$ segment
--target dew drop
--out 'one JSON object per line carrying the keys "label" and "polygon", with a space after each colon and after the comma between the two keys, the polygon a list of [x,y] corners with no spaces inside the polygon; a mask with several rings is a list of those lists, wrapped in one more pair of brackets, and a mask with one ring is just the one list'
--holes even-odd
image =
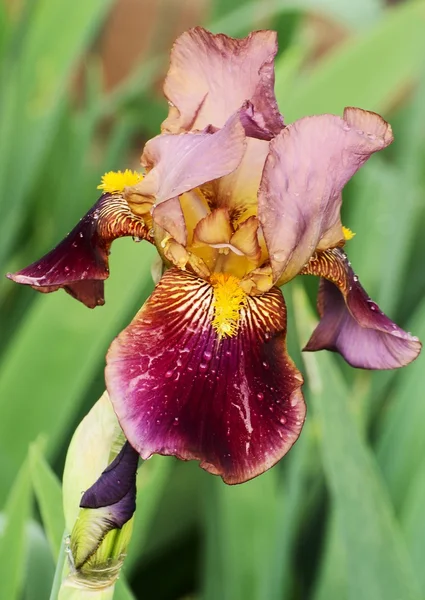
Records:
{"label": "dew drop", "polygon": [[143,239],[138,236],[133,236],[133,241],[137,243],[138,243],[142,241],[142,240]]}
{"label": "dew drop", "polygon": [[267,370],[270,368],[268,363],[265,361],[262,362],[263,367]]}
{"label": "dew drop", "polygon": [[199,367],[199,371],[202,372],[206,372],[208,368],[208,365],[204,363],[200,363]]}
{"label": "dew drop", "polygon": [[257,399],[261,401],[262,400],[264,399],[264,394],[260,392],[257,395]]}
{"label": "dew drop", "polygon": [[69,272],[70,271],[70,267],[69,266],[65,266],[64,269],[65,272]]}
{"label": "dew drop", "polygon": [[168,370],[165,374],[166,379],[167,378],[171,378],[173,376],[173,372],[172,370]]}
{"label": "dew drop", "polygon": [[205,360],[206,361],[210,361],[212,357],[212,353],[209,351],[205,351],[203,355],[203,356]]}
{"label": "dew drop", "polygon": [[75,240],[72,244],[72,247],[77,248],[78,246],[78,244]]}
{"label": "dew drop", "polygon": [[179,422],[179,418],[177,417],[175,417],[174,420],[173,425],[176,426],[177,426]]}
{"label": "dew drop", "polygon": [[282,425],[286,424],[287,420],[283,415],[279,420]]}
{"label": "dew drop", "polygon": [[356,282],[358,282],[358,276],[356,275],[354,275],[353,280]]}
{"label": "dew drop", "polygon": [[282,261],[285,259],[286,255],[285,251],[277,251],[271,255],[271,258],[276,261]]}
{"label": "dew drop", "polygon": [[79,234],[80,238],[83,238],[84,236],[83,232],[80,232]]}
{"label": "dew drop", "polygon": [[225,352],[226,356],[231,356],[231,352],[232,351],[228,350]]}

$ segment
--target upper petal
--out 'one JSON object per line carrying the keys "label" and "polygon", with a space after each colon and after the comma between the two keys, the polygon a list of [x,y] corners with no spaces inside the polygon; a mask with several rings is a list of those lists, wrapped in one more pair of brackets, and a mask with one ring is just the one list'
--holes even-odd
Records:
{"label": "upper petal", "polygon": [[346,108],[343,119],[334,115],[323,115],[303,118],[284,129],[270,144],[270,152],[266,161],[259,193],[259,217],[270,256],[274,279],[282,284],[294,277],[308,261],[316,249],[325,249],[337,245],[343,238],[340,216],[341,192],[345,184],[373,153],[386,147],[393,139],[390,126],[377,114],[355,108]]}
{"label": "upper petal", "polygon": [[32,286],[36,290],[44,293],[54,291],[63,287],[67,292],[90,308],[104,304],[104,280],[109,277],[108,257],[111,244],[114,239],[125,236],[133,236],[142,239],[147,238],[149,229],[143,220],[132,213],[126,201],[118,194],[108,194],[103,195],[70,233],[51,251],[43,257],[22,270],[6,276],[18,283]]}
{"label": "upper petal", "polygon": [[338,351],[351,366],[369,369],[389,369],[405,366],[417,357],[421,349],[421,344],[417,338],[404,331],[389,319],[369,297],[359,282],[342,250],[337,248],[324,252],[318,252],[303,270],[302,274],[313,274],[323,277],[319,288],[318,308],[321,319],[304,350],[313,351],[324,349]]}
{"label": "upper petal", "polygon": [[142,164],[149,172],[143,180],[134,186],[127,188],[126,195],[130,203],[145,203],[148,197],[156,204],[169,200],[212,180],[217,179],[234,171],[242,160],[246,145],[245,131],[241,121],[241,111],[237,111],[226,123],[222,129],[213,133],[206,131],[199,133],[185,133],[177,135],[165,134],[159,135],[148,142],[145,147],[141,158]]}
{"label": "upper petal", "polygon": [[276,32],[270,31],[257,31],[242,39],[235,39],[222,34],[215,35],[198,26],[180,36],[174,44],[171,54],[170,68],[164,86],[164,92],[171,106],[168,117],[163,124],[163,131],[175,133],[191,130],[200,130],[211,124],[216,127],[222,127],[226,121],[245,101],[249,100],[253,103],[257,122],[261,129],[269,131],[269,139],[283,128],[283,121],[278,109],[274,93],[274,60],[277,50]]}
{"label": "upper petal", "polygon": [[145,458],[157,453],[201,461],[201,467],[222,477],[226,483],[239,483],[254,477],[274,465],[289,449],[298,437],[304,421],[305,407],[300,388],[303,379],[286,353],[286,310],[281,292],[276,288],[261,297],[248,298],[241,311],[238,333],[233,337],[219,338],[212,326],[214,316],[213,289],[209,283],[186,272],[172,269],[165,273],[152,295],[127,329],[113,342],[107,357],[106,379],[109,393],[122,428],[133,447]]}

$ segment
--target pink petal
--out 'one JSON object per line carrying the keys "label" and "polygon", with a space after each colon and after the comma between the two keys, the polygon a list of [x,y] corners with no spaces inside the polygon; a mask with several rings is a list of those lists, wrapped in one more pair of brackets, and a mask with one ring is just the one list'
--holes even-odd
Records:
{"label": "pink petal", "polygon": [[222,129],[214,133],[205,132],[199,133],[188,133],[176,135],[164,134],[155,137],[146,144],[141,160],[143,165],[149,172],[141,182],[128,189],[133,198],[135,194],[139,194],[141,203],[145,201],[143,197],[153,197],[156,203],[160,203],[180,195],[204,183],[221,177],[234,171],[242,160],[246,145],[244,128],[241,122],[240,111],[230,118]]}
{"label": "pink petal", "polygon": [[342,119],[333,115],[323,115],[303,118],[283,130],[270,144],[270,152],[265,165],[259,195],[259,217],[270,256],[274,279],[281,284],[287,282],[300,272],[317,248],[324,250],[338,244],[343,238],[340,217],[341,192],[345,184],[373,153],[386,147],[393,139],[390,126],[377,114],[354,108],[347,108]]}
{"label": "pink petal", "polygon": [[7,276],[15,282],[26,285],[31,285],[35,290],[45,293],[52,292],[62,288],[75,298],[91,308],[104,304],[104,280],[109,277],[108,258],[111,242],[118,237],[131,236],[146,238],[149,233],[144,221],[132,213],[126,201],[119,195],[104,194],[59,245],[43,257],[22,270]]}
{"label": "pink petal", "polygon": [[274,60],[277,50],[276,33],[271,31],[257,31],[242,39],[234,39],[222,34],[214,35],[198,26],[180,36],[172,48],[170,68],[164,86],[164,92],[170,103],[169,117],[163,122],[163,131],[175,133],[192,130],[200,130],[211,124],[216,127],[222,127],[228,118],[242,106],[245,101],[250,100],[254,106],[256,115],[255,119],[260,129],[269,131],[269,140],[283,128],[283,120],[279,112],[274,93]]}
{"label": "pink petal", "polygon": [[317,253],[302,272],[304,274],[313,274],[323,277],[319,288],[318,308],[321,319],[304,350],[313,351],[324,349],[338,351],[351,366],[367,369],[392,369],[407,365],[417,357],[421,349],[421,344],[417,338],[404,331],[391,321],[369,297],[359,282],[350,265],[342,249],[334,249],[329,251]]}
{"label": "pink petal", "polygon": [[174,268],[166,272],[150,298],[126,330],[113,342],[107,357],[106,379],[108,391],[123,430],[133,447],[146,459],[154,453],[173,455],[185,460],[200,460],[200,466],[209,472],[220,475],[226,483],[235,484],[255,477],[275,464],[290,448],[298,437],[304,421],[305,407],[301,392],[302,378],[286,352],[286,309],[281,292],[276,288],[261,297],[249,298],[247,308],[242,310],[238,333],[235,337],[219,340],[211,324],[214,315],[212,287],[208,282]]}

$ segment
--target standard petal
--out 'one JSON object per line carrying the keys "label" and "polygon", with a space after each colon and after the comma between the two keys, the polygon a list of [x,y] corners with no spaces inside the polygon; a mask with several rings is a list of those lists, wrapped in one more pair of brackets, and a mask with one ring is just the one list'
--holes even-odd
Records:
{"label": "standard petal", "polygon": [[142,165],[149,171],[143,180],[134,186],[127,188],[127,195],[130,203],[145,202],[150,196],[156,204],[168,200],[195,188],[208,181],[219,178],[234,171],[240,163],[244,153],[246,144],[244,127],[241,122],[240,112],[237,112],[228,120],[223,128],[213,133],[207,131],[199,133],[185,133],[177,135],[163,134],[155,137],[146,144],[141,159]]}
{"label": "standard petal", "polygon": [[[180,36],[173,46],[169,71],[164,86],[164,92],[170,104],[169,114],[162,127],[163,131],[174,133],[193,130],[201,130],[210,125],[221,128],[229,117],[247,100],[251,101],[254,107],[255,116],[254,120],[261,130],[269,132],[269,140],[283,128],[283,120],[279,112],[274,93],[274,59],[277,52],[277,42],[276,33],[271,31],[257,31],[242,39],[234,39],[222,34],[215,35],[197,26]],[[248,115],[247,120],[253,121]]]}
{"label": "standard petal", "polygon": [[301,392],[302,378],[286,352],[286,309],[281,292],[276,288],[261,297],[248,298],[241,311],[238,333],[233,337],[219,338],[212,326],[214,316],[213,289],[209,283],[187,272],[172,269],[165,273],[152,295],[127,329],[113,342],[107,357],[106,380],[110,396],[121,425],[130,443],[145,459],[155,453],[199,460],[203,469],[221,476],[226,483],[235,484],[255,477],[275,464],[289,449],[297,439],[304,421],[305,405]]}
{"label": "standard petal", "polygon": [[367,369],[391,369],[405,366],[417,357],[421,349],[421,344],[417,338],[404,331],[389,319],[369,297],[359,282],[350,265],[344,252],[339,247],[325,252],[317,252],[301,273],[322,276],[319,289],[318,302],[318,309],[321,319],[304,350],[311,351],[326,349],[339,352],[351,366]]}
{"label": "standard petal", "polygon": [[340,218],[341,191],[345,184],[373,153],[386,147],[393,139],[390,126],[377,114],[349,107],[344,113],[344,119],[333,115],[323,115],[303,118],[284,129],[270,144],[270,152],[266,161],[259,193],[259,217],[270,256],[274,279],[280,285],[288,281],[301,271],[316,249],[326,250],[344,240]]}
{"label": "standard petal", "polygon": [[18,283],[32,286],[35,290],[46,293],[62,288],[75,298],[91,308],[104,304],[104,280],[109,277],[108,258],[111,242],[118,237],[131,236],[142,239],[147,238],[149,229],[143,220],[132,213],[127,203],[119,194],[104,194],[59,245],[39,260],[18,272],[6,276]]}

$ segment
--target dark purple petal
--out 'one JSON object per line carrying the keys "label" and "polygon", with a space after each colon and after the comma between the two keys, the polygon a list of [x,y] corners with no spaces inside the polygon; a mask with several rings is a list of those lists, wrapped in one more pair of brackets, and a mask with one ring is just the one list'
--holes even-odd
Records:
{"label": "dark purple petal", "polygon": [[114,239],[124,236],[133,236],[146,239],[148,229],[143,220],[132,213],[127,203],[120,195],[104,194],[59,245],[39,260],[22,270],[7,276],[15,282],[31,286],[38,291],[48,293],[63,288],[72,296],[90,308],[104,304],[104,280],[109,277],[108,257],[111,244]]}
{"label": "dark purple petal", "polygon": [[103,472],[99,478],[84,494],[80,503],[80,508],[98,508],[111,505],[120,501],[135,485],[139,455],[127,441],[120,452],[113,461]]}
{"label": "dark purple petal", "polygon": [[421,349],[421,344],[417,338],[404,331],[391,321],[369,297],[359,282],[350,265],[344,252],[339,247],[325,252],[318,252],[303,270],[301,274],[311,274],[327,278],[321,280],[318,298],[318,308],[321,319],[304,350],[311,351],[326,349],[339,352],[351,366],[368,369],[391,369],[405,366],[417,357]]}
{"label": "dark purple petal", "polygon": [[164,92],[170,103],[169,116],[163,124],[163,130],[172,133],[193,130],[201,130],[210,125],[221,128],[229,117],[246,101],[251,101],[255,111],[255,122],[262,134],[266,131],[269,140],[282,129],[283,123],[274,94],[274,59],[277,52],[277,42],[276,33],[272,31],[260,31],[254,32],[244,39],[234,39],[222,34],[215,35],[199,27],[197,27],[179,36],[172,49],[170,67],[164,86]]}
{"label": "dark purple petal", "polygon": [[305,418],[305,405],[300,389],[303,380],[286,351],[286,308],[281,292],[276,288],[260,297],[247,297],[246,307],[241,308],[238,333],[233,337],[219,338],[212,325],[214,314],[212,285],[189,273],[173,268],[164,274],[152,295],[126,330],[113,342],[107,357],[106,379],[108,391],[124,433],[133,447],[146,459],[154,453],[199,460],[201,467],[212,473],[220,475],[226,483],[235,484],[255,477],[275,464],[290,448],[299,436]]}
{"label": "dark purple petal", "polygon": [[337,245],[344,239],[340,219],[341,191],[347,182],[373,153],[386,147],[393,139],[390,126],[377,114],[353,108],[346,108],[342,118],[330,114],[303,118],[288,126],[270,142],[270,151],[265,164],[258,199],[258,214],[269,253],[274,279],[280,285],[288,281],[298,274],[316,250],[326,250]]}

